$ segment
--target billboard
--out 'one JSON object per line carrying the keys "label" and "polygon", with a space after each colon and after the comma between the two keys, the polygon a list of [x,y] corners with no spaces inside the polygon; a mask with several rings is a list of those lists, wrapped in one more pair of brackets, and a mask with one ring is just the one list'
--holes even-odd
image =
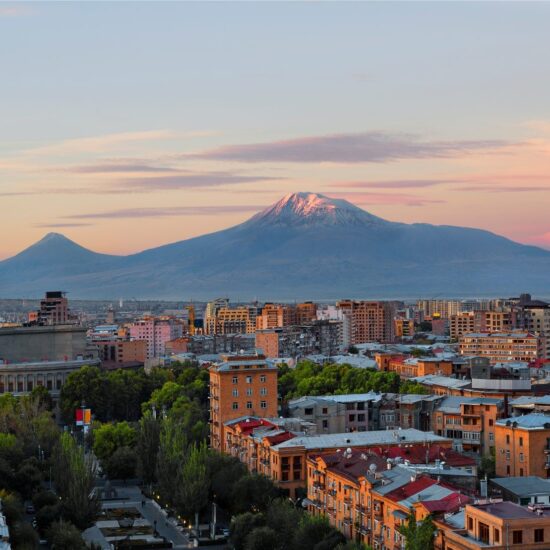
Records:
{"label": "billboard", "polygon": [[91,424],[91,409],[86,409],[80,408],[76,409],[75,413],[76,425],[79,426],[87,426]]}

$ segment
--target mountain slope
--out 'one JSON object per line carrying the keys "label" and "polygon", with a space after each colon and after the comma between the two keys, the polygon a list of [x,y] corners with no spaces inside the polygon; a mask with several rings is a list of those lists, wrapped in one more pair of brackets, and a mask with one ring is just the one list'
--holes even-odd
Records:
{"label": "mountain slope", "polygon": [[[148,250],[126,257],[100,255],[56,238],[52,246],[47,248],[42,241],[13,258],[0,263],[0,296],[38,296],[48,289],[59,288],[69,291],[73,297],[94,298],[139,297],[152,298],[208,299],[220,293],[244,300],[259,297],[266,299],[335,299],[343,296],[358,297],[388,297],[505,295],[527,290],[544,295],[549,295],[550,252],[535,247],[522,245],[483,230],[424,224],[406,224],[390,222],[372,215],[346,201],[332,199],[313,193],[299,193],[290,195],[240,225],[218,232]],[[56,267],[48,266],[48,254],[55,258]],[[31,277],[21,277],[32,264]],[[19,275],[13,278],[15,264]],[[35,246],[40,253],[37,263]]]}

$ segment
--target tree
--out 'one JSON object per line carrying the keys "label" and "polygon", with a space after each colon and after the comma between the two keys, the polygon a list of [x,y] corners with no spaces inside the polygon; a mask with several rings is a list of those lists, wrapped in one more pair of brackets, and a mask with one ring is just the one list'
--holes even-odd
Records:
{"label": "tree", "polygon": [[137,433],[135,429],[130,426],[127,422],[123,422],[103,424],[94,430],[94,438],[93,449],[96,456],[102,461],[110,458],[119,447],[130,447],[134,446],[137,438]]}
{"label": "tree", "polygon": [[157,460],[160,444],[160,421],[154,417],[150,412],[146,412],[140,421],[136,449],[138,457],[138,472],[144,483],[151,485],[157,480]]}
{"label": "tree", "polygon": [[164,498],[171,504],[175,504],[177,489],[181,482],[182,466],[187,447],[187,439],[185,434],[175,420],[168,418],[162,421],[160,436],[160,442],[157,463],[157,477],[160,491]]}
{"label": "tree", "polygon": [[44,385],[38,385],[33,388],[30,395],[31,399],[37,399],[41,407],[42,407],[46,410],[52,411],[54,405],[53,400],[49,392]]}
{"label": "tree", "polygon": [[104,461],[104,468],[107,474],[110,479],[120,479],[124,480],[135,477],[137,465],[137,459],[135,450],[127,446],[123,446],[116,449],[112,455]]}
{"label": "tree", "polygon": [[496,460],[493,454],[482,457],[480,465],[479,477],[480,479],[486,476],[489,480],[496,476]]}
{"label": "tree", "polygon": [[25,550],[33,550],[38,547],[39,539],[38,535],[34,528],[29,523],[22,521],[16,523],[10,531],[11,533],[11,540],[14,548]]}
{"label": "tree", "polygon": [[414,513],[410,513],[408,519],[407,524],[403,525],[398,528],[399,532],[405,537],[406,545],[406,550],[433,550],[434,546],[434,536],[436,528],[430,515],[420,522],[417,522]]}
{"label": "tree", "polygon": [[199,524],[199,515],[201,510],[208,504],[208,500],[210,485],[206,465],[208,453],[208,449],[205,443],[198,445],[193,445],[189,450],[188,455],[183,465],[181,477],[176,504],[179,512],[186,515],[193,513],[195,514],[195,524],[198,534]]}
{"label": "tree", "polygon": [[244,546],[245,550],[277,550],[279,547],[279,535],[275,530],[267,526],[258,527],[251,531],[246,538]]}
{"label": "tree", "polygon": [[78,528],[68,521],[60,520],[53,523],[50,527],[47,533],[47,538],[51,545],[52,550],[83,550],[87,548]]}
{"label": "tree", "polygon": [[252,511],[263,511],[267,510],[272,501],[279,496],[280,492],[270,479],[263,475],[259,474],[251,474],[243,477],[234,484],[233,498],[235,510],[239,512]]}
{"label": "tree", "polygon": [[36,520],[38,528],[41,533],[44,533],[50,528],[51,524],[60,519],[62,515],[62,505],[58,502],[52,505],[48,505],[44,506],[37,511],[36,516]]}
{"label": "tree", "polygon": [[215,452],[210,452],[207,458],[207,466],[209,479],[211,480],[211,498],[221,506],[222,508],[231,512],[237,512],[234,503],[234,488],[236,483],[243,477],[249,474],[246,467],[240,460],[235,457]]}
{"label": "tree", "polygon": [[324,546],[322,550],[333,548],[342,542],[343,536],[337,540],[334,540],[334,530],[330,525],[327,518],[320,516],[311,516],[304,514],[296,531],[294,537],[294,547],[303,550],[319,550],[319,543],[328,542],[334,546]]}
{"label": "tree", "polygon": [[292,547],[292,541],[297,525],[299,525],[304,512],[298,509],[287,500],[283,499],[277,499],[271,503],[266,514],[266,525],[278,532],[278,536],[281,548],[288,548]]}
{"label": "tree", "polygon": [[246,513],[235,516],[232,520],[230,526],[230,535],[229,539],[234,550],[244,550],[247,537],[255,528],[265,526],[265,519],[263,514],[255,514],[247,511]]}
{"label": "tree", "polygon": [[80,529],[85,530],[95,519],[99,511],[99,501],[93,490],[95,485],[96,475],[96,467],[92,455],[85,455],[83,451],[68,433],[64,433],[56,449],[54,465],[54,476],[58,492],[62,499],[63,509],[67,517]]}

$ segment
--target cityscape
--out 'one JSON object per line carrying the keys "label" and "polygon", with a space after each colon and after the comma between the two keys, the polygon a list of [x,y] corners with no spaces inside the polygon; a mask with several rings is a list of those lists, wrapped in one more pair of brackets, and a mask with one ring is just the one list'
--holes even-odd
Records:
{"label": "cityscape", "polygon": [[0,0],[0,55],[2,70],[0,121],[0,550],[140,550],[206,548],[227,550],[550,550],[550,112],[549,2],[315,2],[301,1],[41,2]]}

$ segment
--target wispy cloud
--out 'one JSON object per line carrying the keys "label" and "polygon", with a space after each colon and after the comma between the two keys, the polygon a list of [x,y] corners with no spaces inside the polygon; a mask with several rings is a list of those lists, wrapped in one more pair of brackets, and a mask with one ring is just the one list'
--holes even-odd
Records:
{"label": "wispy cloud", "polygon": [[233,185],[245,183],[254,183],[272,181],[284,179],[280,177],[247,175],[242,175],[229,172],[216,172],[196,173],[188,172],[175,175],[163,176],[143,177],[127,178],[119,182],[125,189],[138,190],[150,190],[148,191],[216,187],[226,185]]}
{"label": "wispy cloud", "polygon": [[357,205],[367,207],[374,205],[390,205],[413,206],[423,206],[431,204],[440,204],[446,201],[438,199],[431,199],[419,196],[409,194],[397,193],[357,192],[352,191],[350,192],[327,192],[327,195],[337,198],[342,198],[350,201]]}
{"label": "wispy cloud", "polygon": [[262,210],[266,206],[254,205],[222,205],[220,206],[200,206],[166,207],[133,208],[91,213],[77,215],[63,216],[67,219],[112,219],[135,218],[167,217],[180,216],[196,216],[254,212]]}
{"label": "wispy cloud", "polygon": [[376,188],[399,189],[410,189],[431,187],[451,183],[455,183],[460,180],[427,179],[426,179],[406,179],[402,180],[384,180],[362,181],[339,182],[332,184],[334,187],[341,188],[363,189]]}
{"label": "wispy cloud", "polygon": [[497,193],[521,193],[525,192],[529,193],[536,192],[546,192],[550,191],[550,186],[542,187],[544,186],[518,186],[514,187],[508,186],[473,185],[471,186],[467,186],[454,189],[456,191],[482,192]]}
{"label": "wispy cloud", "polygon": [[51,229],[62,228],[81,227],[94,225],[90,223],[74,223],[68,222],[66,223],[37,223],[33,224],[33,227],[40,228],[49,228]]}
{"label": "wispy cloud", "polygon": [[161,166],[157,166],[149,164],[137,163],[103,163],[103,164],[71,166],[64,169],[66,172],[82,174],[97,174],[120,173],[148,173],[171,172],[177,172],[178,169],[171,167]]}
{"label": "wispy cloud", "polygon": [[511,144],[500,140],[426,141],[415,135],[407,134],[392,134],[380,132],[367,132],[352,134],[339,134],[308,137],[264,143],[257,143],[226,146],[184,156],[182,158],[194,158],[225,161],[234,161],[250,163],[267,162],[292,163],[376,163],[393,161],[402,159],[448,158],[480,151],[486,151],[504,147]]}

